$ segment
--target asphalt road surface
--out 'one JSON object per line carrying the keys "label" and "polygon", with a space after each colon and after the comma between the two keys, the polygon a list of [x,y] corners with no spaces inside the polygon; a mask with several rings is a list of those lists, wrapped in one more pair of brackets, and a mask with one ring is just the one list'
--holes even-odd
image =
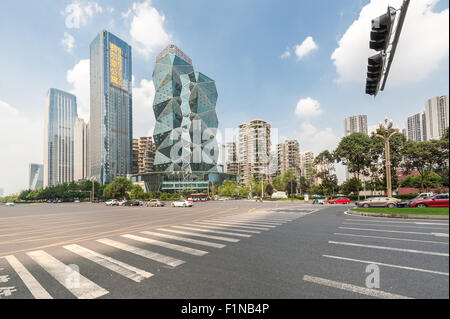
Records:
{"label": "asphalt road surface", "polygon": [[436,220],[405,220],[345,215],[348,206],[341,205],[322,206],[285,202],[216,201],[196,204],[193,208],[106,207],[102,204],[89,204],[85,203],[0,206],[0,299],[29,298],[63,299],[86,298],[180,298],[184,299],[209,298],[281,298],[292,299],[315,298],[449,298],[449,240],[448,221]]}

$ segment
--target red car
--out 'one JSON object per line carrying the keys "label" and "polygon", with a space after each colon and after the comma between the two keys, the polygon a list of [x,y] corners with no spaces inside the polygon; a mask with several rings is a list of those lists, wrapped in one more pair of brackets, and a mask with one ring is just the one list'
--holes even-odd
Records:
{"label": "red car", "polygon": [[352,201],[348,198],[344,197],[337,197],[337,198],[330,200],[329,201],[330,204],[350,204],[351,202]]}
{"label": "red car", "polygon": [[449,194],[440,194],[433,197],[415,201],[411,201],[409,204],[410,207],[449,207]]}

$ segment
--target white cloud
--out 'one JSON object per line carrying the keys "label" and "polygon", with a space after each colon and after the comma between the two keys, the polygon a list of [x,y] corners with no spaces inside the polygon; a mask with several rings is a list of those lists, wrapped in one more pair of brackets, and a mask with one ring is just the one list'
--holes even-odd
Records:
{"label": "white cloud", "polygon": [[147,57],[154,52],[168,44],[171,38],[164,28],[165,16],[159,13],[158,10],[151,6],[151,0],[147,0],[141,3],[137,2],[133,3],[132,8],[125,13],[122,13],[122,18],[128,20],[131,15],[130,33],[133,43],[133,48],[139,53]]}
{"label": "white cloud", "polygon": [[28,188],[29,163],[42,163],[43,141],[43,118],[29,118],[24,116],[15,108],[5,102],[0,100],[0,143],[1,147],[0,166],[0,187],[5,188],[5,194],[17,193],[24,189]]}
{"label": "white cloud", "polygon": [[133,135],[135,139],[142,136],[152,136],[155,123],[155,119],[153,109],[153,104],[155,92],[153,81],[142,79],[139,87],[134,87],[133,92]]}
{"label": "white cloud", "polygon": [[61,41],[61,43],[63,46],[65,51],[69,53],[71,53],[73,49],[75,46],[75,40],[73,36],[67,32],[64,32],[64,37]]}
{"label": "white cloud", "polygon": [[[410,3],[397,50],[387,83],[395,85],[421,81],[435,71],[448,56],[449,50],[449,8],[437,13],[432,10],[440,0],[415,0]],[[352,23],[338,42],[338,46],[333,53],[331,57],[338,73],[338,82],[349,82],[364,83],[366,76],[367,58],[377,52],[369,49],[370,32],[372,19],[386,12],[388,5],[398,8],[402,5],[402,0],[372,0],[369,4],[363,7],[357,20]]]}
{"label": "white cloud", "polygon": [[300,142],[302,151],[312,151],[316,155],[325,150],[334,151],[336,148],[341,138],[335,134],[331,128],[326,128],[320,130],[312,124],[308,122],[303,122],[300,126],[300,130],[297,134]]}
{"label": "white cloud", "polygon": [[322,110],[319,102],[309,97],[308,97],[304,99],[300,99],[296,107],[295,114],[299,117],[314,117],[319,115],[323,113],[323,110]]}
{"label": "white cloud", "polygon": [[280,58],[284,59],[290,57],[291,55],[290,51],[289,50],[288,48],[280,57]]}
{"label": "white cloud", "polygon": [[94,17],[94,14],[103,12],[103,8],[96,2],[90,1],[85,1],[75,0],[67,6],[61,14],[66,17],[65,22],[66,27],[70,29],[74,28],[77,29],[87,24],[90,18]]}
{"label": "white cloud", "polygon": [[300,45],[296,45],[295,48],[295,52],[298,58],[298,60],[300,60],[312,52],[318,49],[318,47],[311,36],[308,36]]}
{"label": "white cloud", "polygon": [[84,60],[80,60],[72,69],[67,71],[66,79],[73,87],[69,92],[73,94],[77,97],[77,102],[78,116],[88,121],[90,114],[90,62],[88,58]]}

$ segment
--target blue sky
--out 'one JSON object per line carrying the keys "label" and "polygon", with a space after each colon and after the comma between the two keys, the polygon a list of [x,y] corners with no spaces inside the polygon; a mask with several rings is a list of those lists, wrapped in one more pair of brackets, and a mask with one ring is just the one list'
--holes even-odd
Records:
{"label": "blue sky", "polygon": [[[88,74],[89,44],[102,29],[106,29],[133,45],[133,72],[135,79],[135,137],[150,133],[154,123],[151,105],[153,92],[151,80],[155,56],[169,43],[175,43],[193,60],[194,68],[215,79],[219,95],[217,110],[221,129],[237,127],[240,123],[256,118],[266,119],[278,130],[279,139],[298,138],[302,151],[312,150],[317,153],[326,148],[333,148],[343,134],[343,118],[350,115],[367,114],[370,126],[375,125],[388,115],[400,129],[405,126],[406,117],[423,110],[425,101],[431,97],[448,93],[448,0],[416,0],[412,1],[386,90],[375,99],[364,93],[366,59],[371,53],[368,48],[370,19],[383,14],[387,7],[388,0],[304,0],[300,1],[238,0],[193,0],[189,1],[161,0],[144,1],[104,0],[49,0],[33,1],[0,1],[0,136],[0,141],[4,147],[0,156],[0,185],[8,193],[27,187],[28,162],[42,163],[43,121],[46,90],[54,87],[73,92],[79,99],[80,116],[88,117]],[[400,0],[392,0],[390,4],[398,8]],[[78,14],[76,20],[71,19],[74,12]]]}

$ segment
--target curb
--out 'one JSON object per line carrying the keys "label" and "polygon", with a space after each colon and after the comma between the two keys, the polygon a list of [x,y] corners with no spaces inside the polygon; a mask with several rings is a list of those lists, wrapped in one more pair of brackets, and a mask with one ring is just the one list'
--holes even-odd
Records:
{"label": "curb", "polygon": [[364,212],[360,212],[348,210],[345,214],[352,215],[360,216],[381,217],[391,218],[410,219],[426,219],[445,220],[449,220],[449,216],[439,215],[424,215],[402,214],[388,214],[382,213]]}

